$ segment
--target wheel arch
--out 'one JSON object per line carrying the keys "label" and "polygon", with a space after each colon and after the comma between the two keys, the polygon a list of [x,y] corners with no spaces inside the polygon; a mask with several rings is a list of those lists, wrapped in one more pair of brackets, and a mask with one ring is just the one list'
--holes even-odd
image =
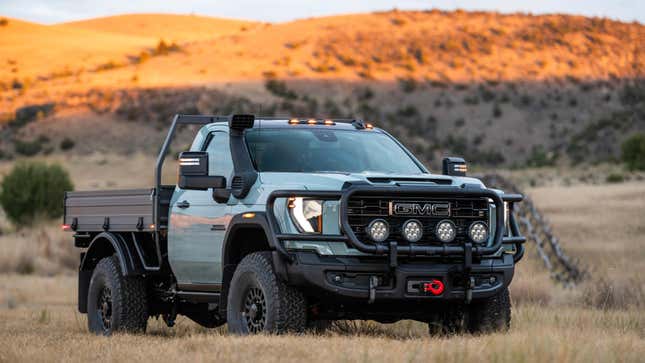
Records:
{"label": "wheel arch", "polygon": [[102,232],[93,238],[88,248],[82,255],[81,262],[79,268],[78,293],[78,311],[82,313],[87,313],[87,297],[89,286],[93,271],[100,260],[116,254],[121,272],[124,276],[142,275],[143,271],[134,247],[127,243],[125,237],[118,233]]}
{"label": "wheel arch", "polygon": [[142,274],[142,270],[138,255],[133,246],[127,243],[125,237],[117,233],[103,232],[94,237],[85,253],[80,266],[80,270],[93,270],[101,259],[115,254],[117,255],[122,274],[126,276]]}
{"label": "wheel arch", "polygon": [[222,286],[220,302],[220,309],[225,315],[227,304],[228,294],[230,283],[236,268],[244,257],[251,253],[263,251],[268,251],[272,252],[273,258],[273,266],[279,278],[286,280],[286,271],[283,260],[276,250],[275,242],[277,243],[274,235],[264,212],[249,212],[233,216],[227,230],[222,247]]}

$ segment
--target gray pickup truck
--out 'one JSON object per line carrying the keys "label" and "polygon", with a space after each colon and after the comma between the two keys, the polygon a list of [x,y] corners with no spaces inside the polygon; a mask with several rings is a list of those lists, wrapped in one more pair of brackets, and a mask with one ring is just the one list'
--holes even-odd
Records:
{"label": "gray pickup truck", "polygon": [[[369,319],[387,323],[409,318],[427,323],[431,332],[488,332],[509,329],[511,308],[508,289],[517,262],[523,257],[525,238],[520,235],[512,208],[523,196],[486,188],[479,179],[466,177],[466,163],[460,158],[444,158],[442,175],[431,173],[397,140],[384,131],[358,119],[317,119],[256,117],[252,115],[212,116],[176,115],[156,162],[154,188],[66,193],[63,228],[73,232],[75,247],[81,248],[78,287],[78,310],[88,315],[89,330],[100,335],[119,331],[144,332],[150,317],[161,317],[171,327],[179,313],[208,328],[228,323],[229,331],[237,334],[299,332],[309,329],[324,330],[332,321],[342,319]],[[178,185],[163,185],[161,175],[166,154],[179,126],[201,125],[189,151],[179,154]]]}

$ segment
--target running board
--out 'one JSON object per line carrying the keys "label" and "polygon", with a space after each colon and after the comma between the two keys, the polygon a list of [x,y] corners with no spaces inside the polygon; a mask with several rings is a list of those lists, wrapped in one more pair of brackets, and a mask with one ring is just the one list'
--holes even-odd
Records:
{"label": "running board", "polygon": [[176,295],[179,299],[195,303],[215,303],[220,304],[220,293],[209,292],[195,291],[177,291]]}

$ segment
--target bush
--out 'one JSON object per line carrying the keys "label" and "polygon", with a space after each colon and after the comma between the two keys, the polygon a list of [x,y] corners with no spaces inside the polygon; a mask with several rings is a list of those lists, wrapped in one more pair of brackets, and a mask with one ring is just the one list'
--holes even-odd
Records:
{"label": "bush", "polygon": [[6,18],[1,18],[0,21],[0,26],[7,26],[9,23],[8,19]]}
{"label": "bush", "polygon": [[526,166],[531,167],[536,167],[538,168],[550,166],[554,166],[556,162],[557,158],[557,154],[550,152],[545,151],[542,146],[534,146],[529,156],[526,161]]}
{"label": "bush", "polygon": [[62,203],[65,191],[72,190],[73,186],[67,171],[57,164],[50,165],[40,162],[24,162],[17,164],[3,180],[1,184],[0,203],[10,220],[18,226],[29,225],[38,217],[56,218],[61,217],[63,212]]}
{"label": "bush", "polygon": [[166,55],[172,52],[180,51],[182,49],[176,43],[172,42],[173,43],[168,43],[161,39],[158,43],[154,51],[153,50],[153,55]]}
{"label": "bush", "polygon": [[612,173],[608,175],[607,174],[606,181],[608,183],[620,183],[624,182],[624,176],[621,174],[616,173]]}
{"label": "bush", "polygon": [[501,117],[503,113],[502,110],[501,106],[499,104],[495,103],[493,107],[493,117],[497,118]]}
{"label": "bush", "polygon": [[17,109],[15,113],[15,118],[9,122],[9,126],[18,129],[33,121],[35,121],[40,117],[44,117],[49,115],[53,113],[55,109],[55,103],[46,103],[44,104],[38,104],[25,106]]}
{"label": "bush", "polygon": [[411,77],[406,77],[408,78],[402,78],[398,80],[400,89],[405,93],[411,93],[415,91],[417,87],[417,83],[415,79]]}
{"label": "bush", "polygon": [[14,140],[14,144],[15,152],[18,154],[26,156],[33,156],[41,152],[43,148],[42,147],[42,141],[38,139],[31,141]]}
{"label": "bush", "polygon": [[621,146],[622,152],[622,159],[630,170],[645,170],[645,133],[639,133],[633,135],[623,142]]}
{"label": "bush", "polygon": [[284,98],[286,99],[293,100],[297,99],[297,94],[293,91],[288,88],[285,82],[273,79],[268,79],[265,83],[265,87],[269,92],[278,97]]}
{"label": "bush", "polygon": [[69,138],[65,138],[61,141],[60,145],[60,149],[64,151],[70,150],[71,149],[75,146],[75,142]]}

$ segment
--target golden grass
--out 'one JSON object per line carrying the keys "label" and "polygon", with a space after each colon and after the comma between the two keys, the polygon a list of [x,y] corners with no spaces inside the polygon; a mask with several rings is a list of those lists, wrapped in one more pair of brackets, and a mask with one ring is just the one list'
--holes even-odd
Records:
{"label": "golden grass", "polygon": [[147,335],[119,335],[108,338],[92,336],[87,333],[85,316],[76,312],[74,304],[74,277],[47,278],[10,275],[1,275],[3,291],[10,291],[16,295],[12,308],[0,307],[0,361],[64,361],[80,362],[98,359],[112,361],[254,361],[260,359],[267,362],[300,361],[322,362],[351,361],[389,362],[394,361],[431,361],[446,362],[477,361],[541,362],[548,361],[596,362],[618,361],[639,362],[645,352],[645,315],[635,310],[605,312],[597,310],[567,307],[553,308],[536,305],[525,305],[514,308],[513,327],[509,333],[481,336],[427,337],[425,325],[407,321],[391,325],[381,325],[362,334],[351,334],[334,332],[325,335],[236,337],[227,335],[222,328],[212,331],[200,328],[185,319],[179,319],[177,328],[170,329],[153,320]]}

